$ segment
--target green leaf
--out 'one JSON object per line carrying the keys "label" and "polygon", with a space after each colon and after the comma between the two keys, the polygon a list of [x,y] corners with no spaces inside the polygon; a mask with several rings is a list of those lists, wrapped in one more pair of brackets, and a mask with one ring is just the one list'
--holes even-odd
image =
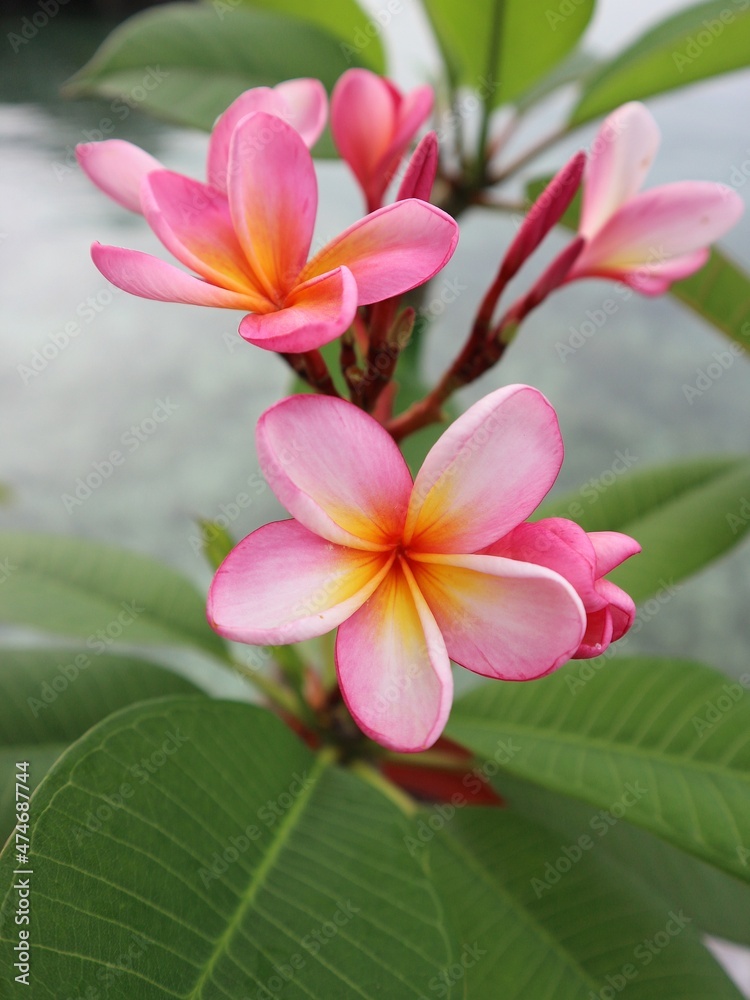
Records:
{"label": "green leaf", "polygon": [[493,757],[509,771],[555,791],[571,795],[605,809],[619,809],[629,822],[639,825],[688,852],[746,881],[750,879],[750,704],[745,687],[700,664],[671,659],[618,657],[572,664],[543,679],[527,684],[486,684],[457,701],[446,733],[482,756]]}
{"label": "green leaf", "polygon": [[539,513],[540,517],[556,516],[569,517],[588,531],[615,530],[631,535],[641,544],[643,551],[615,570],[608,578],[640,601],[698,571],[740,542],[750,526],[750,459],[742,457],[711,458],[702,457],[655,468],[629,471],[617,476],[613,473],[605,480],[600,477],[577,492],[544,504]]}
{"label": "green leaf", "polygon": [[594,0],[576,0],[569,14],[563,16],[546,0],[475,0],[470,4],[459,5],[453,0],[425,0],[425,6],[454,80],[477,91],[494,106],[511,101],[528,90],[572,50],[589,22],[594,8]]}
{"label": "green leaf", "polygon": [[178,124],[210,130],[217,116],[244,90],[257,86],[271,86],[290,77],[317,77],[330,89],[344,70],[361,62],[343,51],[341,42],[314,25],[264,11],[240,8],[222,16],[209,6],[171,2],[136,15],[117,28],[87,64],[66,84],[65,93],[71,96],[99,95],[119,99],[122,113],[135,106]]}
{"label": "green leaf", "polygon": [[385,73],[385,60],[381,38],[382,33],[403,8],[398,4],[392,12],[391,5],[383,5],[379,17],[368,17],[363,9],[353,0],[328,0],[324,3],[311,3],[307,0],[204,0],[217,10],[225,9],[228,17],[230,10],[237,8],[238,4],[246,9],[258,9],[285,15],[298,20],[311,22],[342,41],[342,53],[348,61],[362,63],[378,73]]}
{"label": "green leaf", "polygon": [[704,267],[688,278],[673,284],[669,293],[747,350],[750,345],[750,276],[726,255],[712,246],[709,260]]}
{"label": "green leaf", "polygon": [[703,79],[746,67],[750,64],[750,9],[745,5],[728,3],[724,0],[710,0],[674,14],[650,29],[610,62],[602,66],[586,83],[583,96],[573,112],[570,121],[571,125],[578,125],[604,114],[627,101],[644,98],[690,84]]}
{"label": "green leaf", "polygon": [[197,524],[200,531],[202,553],[213,570],[217,569],[232,549],[235,543],[226,529],[216,521],[199,517]]}
{"label": "green leaf", "polygon": [[598,857],[604,855],[609,863],[621,865],[636,879],[651,886],[674,908],[687,910],[703,932],[745,945],[750,945],[750,887],[734,878],[605,810],[597,809],[569,797],[554,793],[513,776],[502,774],[493,781],[511,811],[537,824],[547,825],[558,833],[560,845],[573,846],[584,836],[591,836]]}
{"label": "green leaf", "polygon": [[[283,991],[290,1000],[352,996],[368,1000],[417,1000],[435,969],[450,963],[449,942],[441,925],[439,904],[422,866],[403,846],[410,826],[397,808],[369,784],[313,755],[271,714],[251,705],[198,699],[165,699],[122,711],[99,725],[68,751],[39,788],[31,803],[34,900],[30,930],[35,943],[33,980],[39,996],[58,996],[61,982],[72,997],[106,984],[108,999],[241,998]],[[0,859],[1,913],[11,913],[15,859],[10,849]],[[0,945],[5,968],[10,968],[18,929],[8,920]],[[93,832],[82,825],[91,814],[100,821]]]}
{"label": "green leaf", "polygon": [[0,843],[14,826],[13,775],[17,761],[30,761],[31,788],[35,787],[67,746],[111,713],[134,703],[168,695],[201,693],[190,681],[171,671],[144,660],[106,653],[97,655],[73,648],[41,649],[0,649],[0,686],[3,696],[0,702]]}
{"label": "green leaf", "polygon": [[208,626],[205,616],[205,599],[189,581],[174,570],[147,557],[95,542],[73,537],[0,534],[0,563],[7,567],[0,589],[0,623],[28,626],[56,634],[85,640],[86,648],[99,654],[115,643],[162,645],[190,645],[221,659],[227,658],[224,642]]}
{"label": "green leaf", "polygon": [[[467,808],[455,816],[431,845],[431,870],[465,949],[450,971],[464,989],[464,996],[477,998],[583,1000],[623,995],[651,1000],[684,1000],[688,996],[739,1000],[741,995],[703,945],[691,911],[675,910],[647,884],[600,850],[592,837],[568,856],[556,830],[499,809]],[[430,982],[435,995],[444,981],[438,975]]]}

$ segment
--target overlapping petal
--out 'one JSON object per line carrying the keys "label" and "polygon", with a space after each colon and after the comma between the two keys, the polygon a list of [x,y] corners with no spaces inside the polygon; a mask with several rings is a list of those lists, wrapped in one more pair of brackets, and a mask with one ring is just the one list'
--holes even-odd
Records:
{"label": "overlapping petal", "polygon": [[489,555],[434,555],[418,554],[410,558],[418,585],[443,635],[451,659],[477,673],[506,680],[530,680],[550,672],[571,658],[579,646],[586,628],[586,613],[575,588],[559,574],[545,567]]}
{"label": "overlapping petal", "polygon": [[369,304],[401,294],[427,281],[445,265],[451,257],[458,241],[458,226],[452,218],[436,207],[415,199],[407,199],[377,210],[351,226],[328,244],[310,260],[300,276],[300,280],[305,280],[343,265],[351,271],[357,282],[360,304]]}
{"label": "overlapping petal", "polygon": [[396,563],[375,592],[352,617],[340,625],[336,645],[336,659],[340,688],[350,712],[361,729],[381,744],[401,752],[415,752],[431,746],[438,738],[446,723],[452,700],[453,686],[448,654],[438,626],[403,563]]}
{"label": "overlapping petal", "polygon": [[412,484],[408,468],[395,442],[379,424],[358,408],[341,399],[319,396],[295,396],[280,402],[265,412],[258,422],[256,433],[259,459],[263,472],[279,500],[289,512],[310,530],[335,543],[373,551],[392,549],[400,539]]}
{"label": "overlapping petal", "polygon": [[249,535],[235,547],[220,566],[209,590],[207,611],[208,619],[213,628],[226,638],[252,644],[285,644],[325,634],[349,617],[367,600],[386,574],[394,558],[390,553],[374,553],[332,545],[293,519],[268,524]]}
{"label": "overlapping petal", "polygon": [[408,546],[427,552],[476,552],[505,534],[529,516],[550,489],[562,465],[563,449],[557,419],[551,404],[540,392],[528,386],[511,385],[491,393],[458,418],[431,449],[415,481],[404,537]]}
{"label": "overlapping petal", "polygon": [[162,164],[148,153],[131,143],[123,140],[113,139],[99,142],[84,143],[76,146],[76,156],[79,164],[91,181],[108,196],[123,207],[135,213],[142,213],[140,196],[141,182],[151,171],[164,169]]}

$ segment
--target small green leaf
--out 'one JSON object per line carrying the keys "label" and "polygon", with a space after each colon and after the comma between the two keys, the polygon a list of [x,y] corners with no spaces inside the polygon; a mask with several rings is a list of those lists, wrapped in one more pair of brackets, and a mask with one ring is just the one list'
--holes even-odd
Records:
{"label": "small green leaf", "polygon": [[[35,948],[33,978],[38,995],[58,996],[61,982],[72,997],[107,985],[108,997],[145,1000],[220,997],[241,1000],[268,990],[296,1000],[353,996],[365,1000],[418,1000],[435,969],[451,964],[450,946],[430,879],[403,845],[411,827],[396,807],[368,784],[311,753],[276,717],[252,705],[173,697],[126,709],[106,720],[68,750],[42,784],[31,801],[34,902],[30,929]],[[15,859],[10,847],[0,859],[1,913],[11,913]],[[11,968],[18,929],[6,920],[0,944],[4,968]],[[91,829],[82,826],[89,813],[100,819]]]}
{"label": "small green leaf", "polygon": [[[312,77],[320,79],[328,90],[348,67],[361,64],[359,57],[344,52],[341,42],[315,25],[263,10],[238,8],[221,16],[218,10],[200,4],[168,3],[133,16],[115,30],[87,64],[66,84],[65,91],[70,96],[98,95],[123,101],[123,108],[136,107],[178,124],[209,130],[217,117],[242,91],[257,86],[271,86],[289,78]],[[374,47],[363,49],[363,53],[376,53]]]}
{"label": "small green leaf", "polygon": [[625,471],[600,491],[581,489],[577,493],[543,504],[539,517],[554,516],[570,517],[588,531],[615,530],[631,535],[641,544],[643,551],[615,570],[608,578],[640,601],[698,571],[740,542],[750,527],[750,459],[744,457],[708,458],[704,457],[649,469]]}
{"label": "small green leaf", "polygon": [[750,9],[745,4],[729,3],[724,0],[710,0],[674,14],[650,29],[622,52],[595,72],[585,83],[584,94],[571,116],[570,125],[579,125],[606,113],[628,101],[644,98],[750,65]]}
{"label": "small green leaf", "polygon": [[14,826],[13,775],[17,761],[29,761],[31,787],[35,788],[61,753],[90,728],[115,711],[135,703],[169,695],[201,694],[200,690],[188,680],[171,671],[144,660],[105,653],[98,654],[73,648],[0,649],[0,684],[3,694],[0,704],[0,843]]}
{"label": "small green leaf", "polygon": [[[594,0],[576,0],[568,13],[562,14],[546,0],[475,0],[470,4],[458,5],[452,0],[425,0],[425,6],[454,80],[477,91],[494,106],[511,101],[527,91],[570,53],[589,22],[594,8]],[[490,51],[496,17],[498,45]]]}
{"label": "small green leaf", "polygon": [[202,552],[212,569],[217,569],[232,549],[235,543],[226,529],[218,522],[207,519],[200,518],[196,520],[200,531]]}
{"label": "small green leaf", "polygon": [[189,581],[174,570],[147,557],[84,539],[58,536],[0,534],[0,562],[5,568],[0,586],[0,623],[33,627],[54,634],[85,640],[86,648],[94,653],[102,653],[115,643],[192,646],[221,659],[227,658],[224,642],[208,626],[205,615],[205,599]]}
{"label": "small green leaf", "polygon": [[750,880],[750,702],[745,687],[700,664],[672,659],[618,657],[571,664],[544,679],[522,684],[485,684],[456,701],[446,734],[479,754],[499,761],[502,767],[554,791],[574,796],[604,809],[618,808],[626,819],[746,882]]}
{"label": "small green leaf", "polygon": [[[703,945],[693,912],[673,909],[649,884],[600,850],[595,836],[569,846],[544,821],[533,821],[500,809],[466,808],[452,818],[430,846],[430,867],[464,950],[450,971],[464,989],[463,996],[475,998],[582,1000],[627,996],[664,1000],[685,1000],[687,996],[727,1000],[740,1000],[741,994]],[[445,981],[438,975],[433,982],[435,990]]]}

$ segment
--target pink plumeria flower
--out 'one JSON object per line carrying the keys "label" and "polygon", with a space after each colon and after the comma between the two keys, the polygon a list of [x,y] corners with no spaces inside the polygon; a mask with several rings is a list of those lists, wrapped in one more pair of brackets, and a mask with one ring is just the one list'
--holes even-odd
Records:
{"label": "pink plumeria flower", "polygon": [[[342,694],[359,727],[374,740],[399,751],[418,751],[434,744],[445,726],[452,700],[451,659],[486,677],[520,681],[540,677],[564,663],[588,642],[589,618],[603,607],[589,593],[595,586],[582,567],[590,554],[587,546],[560,552],[552,569],[536,556],[533,545],[524,545],[522,560],[489,550],[521,525],[549,490],[561,466],[563,450],[556,414],[543,395],[529,386],[511,385],[491,393],[454,422],[429,453],[414,483],[398,446],[381,425],[352,404],[332,397],[293,396],[266,410],[257,427],[258,455],[264,475],[293,519],[268,524],[238,543],[218,570],[208,596],[208,620],[222,636],[249,644],[286,644],[321,635],[337,627],[336,664]],[[614,535],[588,538],[603,562],[592,573],[635,550],[633,540]],[[602,641],[608,628],[596,631]]]}
{"label": "pink plumeria flower", "polygon": [[244,310],[239,332],[250,343],[275,351],[302,352],[320,347],[345,332],[353,321],[357,307],[397,296],[429,280],[453,255],[459,232],[454,219],[427,203],[412,198],[384,208],[355,223],[308,260],[317,210],[317,181],[311,155],[298,132],[278,117],[257,111],[241,118],[231,131],[226,162],[226,192],[166,170],[149,171],[140,181],[140,204],[149,225],[167,249],[199,278],[143,252],[94,244],[91,254],[98,269],[118,287],[144,298]]}
{"label": "pink plumeria flower", "polygon": [[[313,148],[327,121],[327,94],[321,82],[309,77],[282,82],[274,88],[258,87],[244,92],[219,116],[210,135],[207,163],[207,178],[210,185],[226,194],[229,153],[232,132],[241,119],[250,113],[262,111],[279,117],[297,130],[308,148]],[[100,142],[80,144],[76,147],[76,156],[81,167],[93,183],[120,205],[142,215],[141,182],[149,172],[165,169],[161,163],[143,150],[127,141],[113,139]]]}
{"label": "pink plumeria flower", "polygon": [[415,134],[431,113],[434,100],[432,88],[424,84],[405,96],[387,79],[365,69],[351,69],[344,73],[337,82],[331,95],[331,128],[338,150],[353,172],[365,195],[368,212],[379,208],[386,190]]}
{"label": "pink plumeria flower", "polygon": [[682,181],[640,191],[659,146],[660,132],[650,112],[640,102],[629,102],[613,112],[603,123],[594,142],[584,177],[582,209],[579,232],[588,241],[569,274],[569,280],[586,277],[599,277],[619,280],[647,295],[658,295],[667,291],[672,282],[687,277],[703,266],[709,255],[708,246],[723,235],[737,222],[744,208],[742,199],[730,188],[714,182]]}

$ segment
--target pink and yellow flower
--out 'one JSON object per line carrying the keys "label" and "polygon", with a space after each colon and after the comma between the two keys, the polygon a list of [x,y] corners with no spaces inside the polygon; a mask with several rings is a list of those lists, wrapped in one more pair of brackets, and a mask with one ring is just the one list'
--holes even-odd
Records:
{"label": "pink and yellow flower", "polygon": [[330,397],[296,396],[280,401],[261,417],[257,430],[258,457],[267,480],[293,519],[267,524],[239,543],[218,570],[209,592],[208,617],[213,627],[226,638],[252,644],[285,644],[319,636],[337,627],[336,662],[342,695],[361,729],[378,742],[401,751],[417,751],[433,745],[444,728],[452,701],[451,659],[486,677],[528,681],[554,670],[573,656],[596,655],[630,626],[633,602],[600,576],[639,548],[631,538],[615,533],[587,533],[562,521],[523,524],[551,487],[561,466],[563,450],[556,414],[543,395],[529,386],[511,385],[489,395],[456,420],[431,450],[414,482],[394,440],[376,421],[348,402]]}
{"label": "pink and yellow flower", "polygon": [[[301,133],[280,117],[261,110],[245,113],[252,100],[253,91],[230,107],[214,128],[209,155],[209,185],[154,166],[147,154],[131,146],[108,193],[117,188],[120,203],[139,208],[165,247],[197,277],[153,256],[138,251],[94,244],[91,255],[100,271],[118,287],[144,298],[244,310],[239,332],[249,342],[275,351],[302,352],[320,347],[348,329],[359,306],[391,298],[428,281],[451,257],[459,237],[456,221],[435,207],[413,198],[388,206],[358,221],[308,260],[317,210],[317,183],[312,159]],[[105,160],[116,160],[122,149],[110,147],[93,158],[90,152],[81,157],[91,177],[105,175]],[[308,107],[298,115],[297,125],[308,122],[307,142],[313,138],[320,123]]]}
{"label": "pink and yellow flower", "polygon": [[629,102],[613,112],[603,123],[594,141],[584,176],[582,209],[579,232],[586,240],[584,248],[570,272],[568,280],[586,277],[601,277],[622,281],[647,296],[666,292],[672,282],[687,277],[703,266],[709,255],[708,246],[723,235],[737,222],[744,208],[742,200],[733,190],[719,183],[692,181],[671,183],[644,191],[640,190],[658,149],[661,135],[652,116],[640,102]]}
{"label": "pink and yellow flower", "polygon": [[337,82],[331,96],[331,129],[339,152],[356,177],[365,196],[368,212],[373,211],[381,206],[384,194],[413,138],[432,111],[434,96],[431,86],[420,86],[405,96],[387,79],[367,70],[355,68],[345,72]]}

